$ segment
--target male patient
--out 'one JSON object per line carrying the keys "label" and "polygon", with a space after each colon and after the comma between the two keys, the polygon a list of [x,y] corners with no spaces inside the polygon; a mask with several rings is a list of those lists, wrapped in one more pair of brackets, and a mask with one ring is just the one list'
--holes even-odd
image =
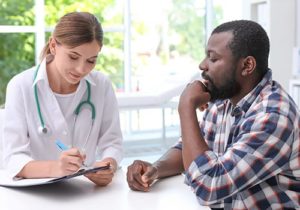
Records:
{"label": "male patient", "polygon": [[[127,178],[129,186],[132,190],[148,191],[153,180],[185,172],[185,183],[191,187],[201,205],[207,205],[214,209],[300,209],[300,167],[299,112],[297,107],[291,98],[277,82],[272,80],[272,71],[268,68],[269,42],[268,36],[262,27],[254,21],[240,20],[225,23],[214,29],[207,44],[206,51],[206,56],[199,66],[204,82],[196,81],[187,85],[180,98],[178,109],[181,125],[181,140],[163,156],[153,164],[138,160],[128,167]],[[206,109],[202,119],[198,123],[196,108]],[[287,68],[281,71],[289,71]]]}

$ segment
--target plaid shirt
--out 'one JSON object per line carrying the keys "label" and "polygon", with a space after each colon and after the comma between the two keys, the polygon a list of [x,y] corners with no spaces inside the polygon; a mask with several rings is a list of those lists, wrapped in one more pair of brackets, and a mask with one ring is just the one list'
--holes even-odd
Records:
{"label": "plaid shirt", "polygon": [[[233,106],[229,100],[219,101],[210,105],[204,114],[203,119],[200,123],[201,132],[210,149],[203,154],[198,156],[191,164],[186,173],[185,184],[191,186],[200,204],[216,208],[235,209],[275,209],[300,208],[300,150],[299,129],[300,125],[298,109],[294,102],[278,83],[272,80],[272,74],[270,69],[260,83],[233,108],[231,114],[234,118],[234,122],[230,130],[226,148],[225,149],[224,128],[226,120],[224,114],[227,106]],[[180,142],[174,147],[181,148],[182,144]]]}

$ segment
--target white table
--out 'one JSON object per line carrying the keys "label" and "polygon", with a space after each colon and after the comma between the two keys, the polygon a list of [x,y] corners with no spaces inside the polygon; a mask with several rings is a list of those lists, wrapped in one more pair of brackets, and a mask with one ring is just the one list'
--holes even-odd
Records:
{"label": "white table", "polygon": [[157,182],[153,185],[150,192],[138,192],[130,190],[126,181],[126,175],[125,170],[121,169],[117,171],[112,183],[105,187],[97,187],[83,176],[72,179],[65,182],[56,183],[48,185],[35,186],[22,188],[10,188],[0,187],[0,209],[3,210],[97,210],[182,210],[200,210],[211,209],[199,205],[195,196],[188,186],[183,183],[184,177],[180,175],[164,179]]}

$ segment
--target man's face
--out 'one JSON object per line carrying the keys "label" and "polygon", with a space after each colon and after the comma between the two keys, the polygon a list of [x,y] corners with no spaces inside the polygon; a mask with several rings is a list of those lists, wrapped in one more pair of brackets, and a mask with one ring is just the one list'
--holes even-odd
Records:
{"label": "man's face", "polygon": [[218,99],[229,99],[235,96],[239,93],[240,89],[240,85],[237,80],[238,70],[238,62],[234,59],[231,51],[228,46],[233,36],[231,32],[220,32],[212,35],[209,40],[207,46],[205,59],[201,63],[199,67],[202,71],[202,76],[206,83],[208,92],[211,94],[211,101],[214,101]]}

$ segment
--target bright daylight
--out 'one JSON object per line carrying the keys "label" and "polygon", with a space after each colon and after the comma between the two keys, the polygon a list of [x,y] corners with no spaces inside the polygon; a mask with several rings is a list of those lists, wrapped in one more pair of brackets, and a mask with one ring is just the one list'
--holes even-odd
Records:
{"label": "bright daylight", "polygon": [[294,0],[103,0],[0,0],[0,209],[7,210],[99,209],[116,210],[179,210],[267,209],[300,209],[300,110],[300,1]]}

